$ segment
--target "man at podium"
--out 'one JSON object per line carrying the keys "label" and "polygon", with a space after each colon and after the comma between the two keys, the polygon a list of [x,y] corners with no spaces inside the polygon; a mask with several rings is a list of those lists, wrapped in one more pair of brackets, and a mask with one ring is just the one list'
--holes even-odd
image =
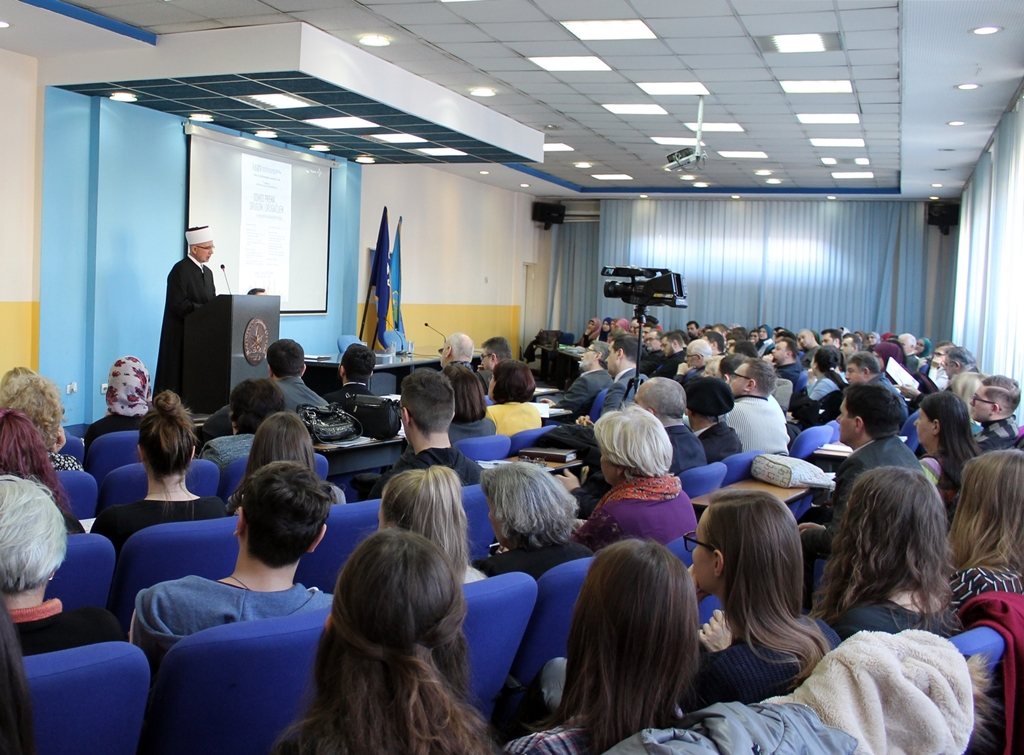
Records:
{"label": "man at podium", "polygon": [[213,235],[209,226],[189,228],[185,235],[188,247],[188,255],[172,267],[167,279],[167,289],[154,391],[154,395],[164,390],[171,390],[181,395],[182,387],[185,317],[196,309],[212,300],[216,295],[213,273],[206,264],[214,253]]}

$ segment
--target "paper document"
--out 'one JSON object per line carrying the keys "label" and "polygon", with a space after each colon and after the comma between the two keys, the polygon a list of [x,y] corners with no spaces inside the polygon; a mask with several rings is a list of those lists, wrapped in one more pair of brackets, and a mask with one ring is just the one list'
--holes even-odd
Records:
{"label": "paper document", "polygon": [[548,418],[550,415],[550,405],[543,403],[538,402],[531,404],[536,407],[540,414],[541,418]]}
{"label": "paper document", "polygon": [[838,442],[836,443],[828,443],[822,446],[819,450],[824,451],[837,452],[852,453],[853,449],[847,445]]}
{"label": "paper document", "polygon": [[919,384],[905,368],[890,357],[887,359],[886,372],[896,385],[917,389]]}

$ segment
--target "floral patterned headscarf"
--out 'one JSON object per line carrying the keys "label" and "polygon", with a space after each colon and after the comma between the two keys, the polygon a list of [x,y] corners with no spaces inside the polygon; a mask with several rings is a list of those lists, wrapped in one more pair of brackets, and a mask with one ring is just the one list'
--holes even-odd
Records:
{"label": "floral patterned headscarf", "polygon": [[149,372],[140,360],[133,356],[124,356],[114,362],[108,374],[106,400],[109,414],[131,417],[140,417],[146,414],[152,404],[152,389]]}

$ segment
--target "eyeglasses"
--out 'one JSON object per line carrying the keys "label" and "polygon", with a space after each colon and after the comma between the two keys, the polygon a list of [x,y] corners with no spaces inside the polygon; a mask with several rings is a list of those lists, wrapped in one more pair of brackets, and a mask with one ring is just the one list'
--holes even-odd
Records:
{"label": "eyeglasses", "polygon": [[738,378],[749,381],[753,381],[754,379],[748,376],[740,374],[741,373],[735,372],[737,373],[732,373],[732,377],[734,378]]}
{"label": "eyeglasses", "polygon": [[998,405],[998,402],[987,400],[980,397],[976,394],[974,394],[970,401],[971,404],[978,403],[978,402],[994,406]]}
{"label": "eyeglasses", "polygon": [[697,546],[702,546],[713,551],[716,549],[711,545],[699,541],[696,536],[696,531],[693,531],[683,536],[685,549],[691,553],[695,550]]}
{"label": "eyeglasses", "polygon": [[205,250],[214,251],[215,249],[215,245],[211,244],[207,245],[196,245],[197,248]]}

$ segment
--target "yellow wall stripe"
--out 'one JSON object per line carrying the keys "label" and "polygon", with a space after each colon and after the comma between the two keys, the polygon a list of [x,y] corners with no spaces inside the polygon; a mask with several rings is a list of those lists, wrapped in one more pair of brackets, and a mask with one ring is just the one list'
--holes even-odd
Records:
{"label": "yellow wall stripe", "polygon": [[[446,335],[459,331],[467,333],[473,340],[477,350],[485,339],[495,336],[505,336],[511,344],[514,358],[519,356],[520,305],[416,304],[402,302],[402,314],[407,339],[414,342],[416,354],[433,355],[443,346],[443,337],[423,326],[426,322]],[[369,343],[376,323],[375,310],[370,308],[363,340]],[[363,305],[358,305],[356,335],[358,335],[358,323],[362,322]]]}
{"label": "yellow wall stripe", "polygon": [[[0,302],[0,375],[17,366],[26,366],[38,370],[39,343],[38,339],[39,327],[39,302]],[[56,343],[54,348],[61,348]]]}

